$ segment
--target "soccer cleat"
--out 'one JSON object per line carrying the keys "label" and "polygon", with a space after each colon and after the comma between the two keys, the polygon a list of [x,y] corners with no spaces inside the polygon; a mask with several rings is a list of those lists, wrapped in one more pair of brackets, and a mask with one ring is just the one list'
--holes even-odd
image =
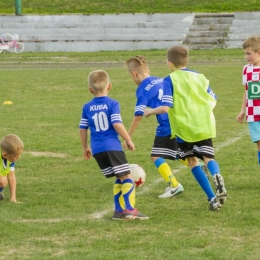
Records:
{"label": "soccer cleat", "polygon": [[123,215],[124,213],[124,219],[127,220],[132,220],[136,219],[143,220],[148,220],[149,218],[149,217],[143,214],[136,209],[132,210],[124,210]]}
{"label": "soccer cleat", "polygon": [[207,167],[206,166],[203,162],[200,162],[199,165],[207,177],[209,181],[209,176]]}
{"label": "soccer cleat", "polygon": [[168,198],[181,194],[184,190],[183,186],[179,183],[178,182],[178,186],[174,188],[175,187],[168,187],[165,189],[165,193],[157,197],[160,198]]}
{"label": "soccer cleat", "polygon": [[224,185],[224,181],[223,177],[219,174],[215,174],[213,177],[213,181],[216,188],[216,195],[218,200],[220,204],[224,204],[226,202],[227,196],[227,192]]}
{"label": "soccer cleat", "polygon": [[209,202],[209,210],[214,211],[220,210],[221,206],[222,205],[218,202],[217,197],[213,197]]}
{"label": "soccer cleat", "polygon": [[0,192],[0,201],[4,199],[4,197],[3,193]]}
{"label": "soccer cleat", "polygon": [[124,213],[123,212],[121,213],[117,211],[114,211],[114,214],[112,219],[115,220],[124,220]]}
{"label": "soccer cleat", "polygon": [[187,157],[186,159],[182,159],[178,158],[179,159],[175,159],[177,160],[183,164],[183,165],[188,166],[189,166],[188,163]]}

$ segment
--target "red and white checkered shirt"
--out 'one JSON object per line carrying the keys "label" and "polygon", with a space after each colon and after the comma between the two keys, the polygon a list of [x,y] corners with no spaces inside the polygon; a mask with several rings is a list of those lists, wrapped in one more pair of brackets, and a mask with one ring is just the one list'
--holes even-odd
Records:
{"label": "red and white checkered shirt", "polygon": [[260,67],[255,67],[252,65],[245,65],[243,69],[243,76],[242,83],[245,87],[246,89],[246,120],[247,122],[251,122],[260,121]]}

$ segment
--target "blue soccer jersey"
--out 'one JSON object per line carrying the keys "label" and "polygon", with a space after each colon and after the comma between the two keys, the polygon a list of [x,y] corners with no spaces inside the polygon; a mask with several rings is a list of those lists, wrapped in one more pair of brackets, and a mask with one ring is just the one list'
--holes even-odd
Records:
{"label": "blue soccer jersey", "polygon": [[[163,79],[162,79],[155,77],[150,76],[142,81],[142,82],[138,87],[136,91],[136,96],[137,100],[135,108],[135,116],[143,116],[145,108],[148,107],[152,108],[156,108],[161,105],[163,100],[165,99],[163,87]],[[156,129],[156,136],[167,136],[171,134],[170,125],[167,114],[160,114],[156,115],[159,126]]]}
{"label": "blue soccer jersey", "polygon": [[122,147],[117,133],[113,126],[114,123],[122,123],[120,112],[120,106],[118,102],[114,100],[107,96],[101,97],[96,97],[91,101],[83,106],[82,112],[82,116],[79,127],[81,129],[90,129],[90,142],[93,155],[94,154],[101,152],[112,150],[117,151],[122,151]]}

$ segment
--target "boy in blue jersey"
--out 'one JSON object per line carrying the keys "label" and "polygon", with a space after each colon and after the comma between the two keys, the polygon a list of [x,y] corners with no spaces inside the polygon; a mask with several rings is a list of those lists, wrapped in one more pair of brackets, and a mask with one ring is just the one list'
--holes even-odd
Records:
{"label": "boy in blue jersey", "polygon": [[23,151],[24,147],[23,143],[17,135],[12,134],[8,134],[1,139],[0,143],[1,157],[0,178],[0,200],[4,200],[4,196],[2,192],[4,188],[5,188],[7,184],[9,185],[10,195],[10,201],[15,203],[17,202],[16,197],[16,185],[15,166],[15,162],[19,159],[21,154]]}
{"label": "boy in blue jersey", "polygon": [[[127,70],[131,77],[138,87],[136,91],[136,96],[137,100],[135,108],[135,113],[129,131],[129,135],[132,136],[142,119],[144,114],[144,110],[148,107],[155,108],[161,105],[163,99],[165,98],[163,88],[163,79],[157,78],[159,77],[150,76],[150,69],[144,56],[135,56],[128,59],[126,63]],[[151,159],[160,174],[168,185],[165,190],[165,193],[159,196],[159,198],[169,198],[178,195],[184,191],[183,187],[175,178],[166,160],[167,159],[174,160],[176,159],[177,147],[176,138],[171,138],[171,132],[170,125],[167,113],[156,115],[159,126],[156,129],[156,134],[151,154]],[[180,160],[183,164],[187,165],[187,161]],[[201,164],[201,168],[206,165]]]}
{"label": "boy in blue jersey", "polygon": [[[216,97],[209,86],[209,82],[203,74],[197,73],[186,68],[188,61],[188,50],[183,46],[175,46],[167,50],[167,63],[172,73],[164,79],[164,93],[166,97],[163,101],[161,106],[157,108],[145,111],[145,116],[149,116],[153,114],[158,114],[168,112],[171,128],[172,136],[177,138],[178,150],[178,156],[183,159],[187,159],[192,173],[199,184],[208,197],[209,205],[209,209],[214,211],[219,210],[226,200],[227,194],[224,184],[224,180],[220,173],[219,165],[214,159],[214,151],[212,142],[212,138],[216,136],[215,118],[213,112],[216,102]],[[216,188],[216,195],[213,191],[207,178],[198,164],[196,157],[203,159],[206,165],[213,177],[213,181]]]}
{"label": "boy in blue jersey", "polygon": [[[89,160],[93,156],[97,162],[104,176],[108,178],[116,176],[113,190],[114,196],[114,205],[115,207],[113,219],[118,220],[123,220],[138,219],[145,220],[150,218],[140,212],[135,207],[135,188],[133,180],[131,179],[130,168],[118,136],[119,135],[124,139],[129,149],[134,151],[135,147],[122,122],[120,111],[120,107],[118,101],[114,100],[107,96],[112,84],[110,83],[108,74],[102,70],[94,70],[88,76],[89,91],[95,96],[92,100],[84,105],[82,111],[82,116],[79,127],[80,129],[80,138],[83,150],[84,159]],[[90,130],[90,147],[88,143],[88,130]]]}
{"label": "boy in blue jersey", "polygon": [[[148,65],[145,58],[141,56],[135,56],[128,59],[126,62],[127,71],[131,76],[133,80],[138,87],[136,93],[137,102],[136,103],[134,117],[128,132],[131,137],[141,121],[143,117],[145,108],[148,107],[155,108],[161,105],[165,97],[163,90],[163,79],[151,76]],[[171,134],[170,125],[167,114],[156,114],[158,125],[156,129],[156,134],[151,153],[151,159],[160,174],[168,185],[164,193],[158,197],[161,198],[169,198],[178,195],[184,191],[183,187],[175,178],[166,160],[167,159],[174,160],[176,159],[177,145],[175,138],[171,139]]]}

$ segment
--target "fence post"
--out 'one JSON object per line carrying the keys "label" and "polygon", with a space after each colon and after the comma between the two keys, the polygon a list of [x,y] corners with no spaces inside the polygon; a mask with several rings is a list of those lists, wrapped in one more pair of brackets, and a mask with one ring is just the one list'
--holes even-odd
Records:
{"label": "fence post", "polygon": [[15,0],[15,13],[17,16],[22,15],[21,12],[22,7],[21,4],[21,0]]}

